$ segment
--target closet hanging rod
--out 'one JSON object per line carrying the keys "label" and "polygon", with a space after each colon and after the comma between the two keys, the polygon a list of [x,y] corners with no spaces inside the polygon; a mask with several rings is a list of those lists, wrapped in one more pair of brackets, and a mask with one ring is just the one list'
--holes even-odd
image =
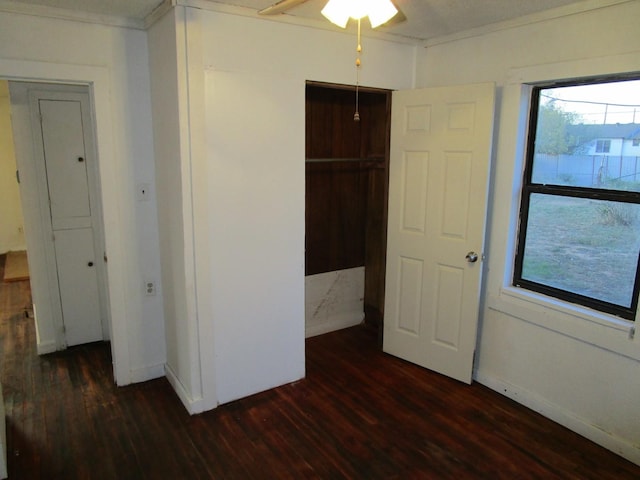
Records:
{"label": "closet hanging rod", "polygon": [[308,163],[318,163],[339,162],[380,162],[384,161],[384,157],[370,157],[368,158],[307,158],[304,160]]}

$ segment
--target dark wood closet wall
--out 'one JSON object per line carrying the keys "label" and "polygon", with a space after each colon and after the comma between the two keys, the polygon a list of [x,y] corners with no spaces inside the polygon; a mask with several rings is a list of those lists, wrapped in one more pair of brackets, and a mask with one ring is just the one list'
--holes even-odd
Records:
{"label": "dark wood closet wall", "polygon": [[360,122],[353,121],[355,109],[355,91],[353,87],[330,86],[309,83],[306,88],[306,274],[309,275],[361,266],[365,266],[365,311],[367,323],[377,324],[381,322],[384,303],[389,144],[391,92],[384,90],[361,89],[359,95]]}

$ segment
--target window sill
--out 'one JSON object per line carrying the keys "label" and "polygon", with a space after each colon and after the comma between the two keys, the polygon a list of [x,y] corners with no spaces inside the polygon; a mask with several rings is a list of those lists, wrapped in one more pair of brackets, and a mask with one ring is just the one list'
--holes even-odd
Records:
{"label": "window sill", "polygon": [[586,308],[577,306],[540,294],[511,286],[501,288],[499,296],[489,295],[487,308],[521,320],[627,357],[640,361],[640,343],[634,339],[635,333],[635,323]]}

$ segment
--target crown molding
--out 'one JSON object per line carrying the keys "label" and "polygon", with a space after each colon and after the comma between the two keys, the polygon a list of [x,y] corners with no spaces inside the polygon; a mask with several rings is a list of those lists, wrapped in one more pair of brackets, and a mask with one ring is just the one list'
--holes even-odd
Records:
{"label": "crown molding", "polygon": [[[255,9],[218,3],[214,0],[165,0],[153,11],[143,19],[104,14],[98,14],[20,2],[15,0],[0,0],[0,12],[34,16],[132,29],[146,30],[174,7],[179,6],[234,15],[304,27],[317,29],[352,35],[351,29],[341,29],[324,20],[298,17],[285,13],[271,16],[259,15]],[[426,40],[418,38],[389,33],[379,30],[366,30],[362,36],[398,43],[428,48],[434,46],[511,29],[626,3],[630,3],[638,0],[585,0],[571,4],[512,19]]]}
{"label": "crown molding", "polygon": [[524,26],[591,11],[609,7],[620,4],[635,2],[636,0],[583,0],[583,1],[527,15],[506,21],[489,24],[484,26],[466,30],[458,33],[438,37],[424,41],[423,46],[427,48],[438,45],[498,32],[501,31]]}
{"label": "crown molding", "polygon": [[149,14],[145,18],[143,22],[145,30],[149,28],[159,20],[176,5],[176,0],[163,0],[163,2],[159,5]]}
{"label": "crown molding", "polygon": [[10,0],[0,0],[0,12],[42,17],[86,23],[99,24],[107,26],[135,29],[145,29],[144,21],[138,19],[104,14],[97,14],[85,12],[77,10],[71,10],[32,4],[28,4]]}
{"label": "crown molding", "polygon": [[[336,26],[324,19],[315,19],[300,17],[285,13],[274,15],[260,15],[257,10],[249,8],[219,3],[209,0],[173,0],[174,5],[194,8],[202,10],[246,17],[267,21],[323,30],[346,34],[352,36],[354,33],[355,24],[351,24],[345,29]],[[416,38],[387,33],[381,30],[368,28],[362,30],[362,37],[374,38],[391,42],[412,45],[421,45],[423,40]]]}

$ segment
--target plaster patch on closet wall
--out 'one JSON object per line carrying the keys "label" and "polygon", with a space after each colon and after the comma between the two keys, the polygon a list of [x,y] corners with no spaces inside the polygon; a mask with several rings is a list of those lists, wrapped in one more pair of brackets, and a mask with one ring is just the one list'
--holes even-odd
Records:
{"label": "plaster patch on closet wall", "polygon": [[360,267],[323,273],[305,277],[305,336],[309,337],[360,324],[364,318],[364,289],[365,267]]}

